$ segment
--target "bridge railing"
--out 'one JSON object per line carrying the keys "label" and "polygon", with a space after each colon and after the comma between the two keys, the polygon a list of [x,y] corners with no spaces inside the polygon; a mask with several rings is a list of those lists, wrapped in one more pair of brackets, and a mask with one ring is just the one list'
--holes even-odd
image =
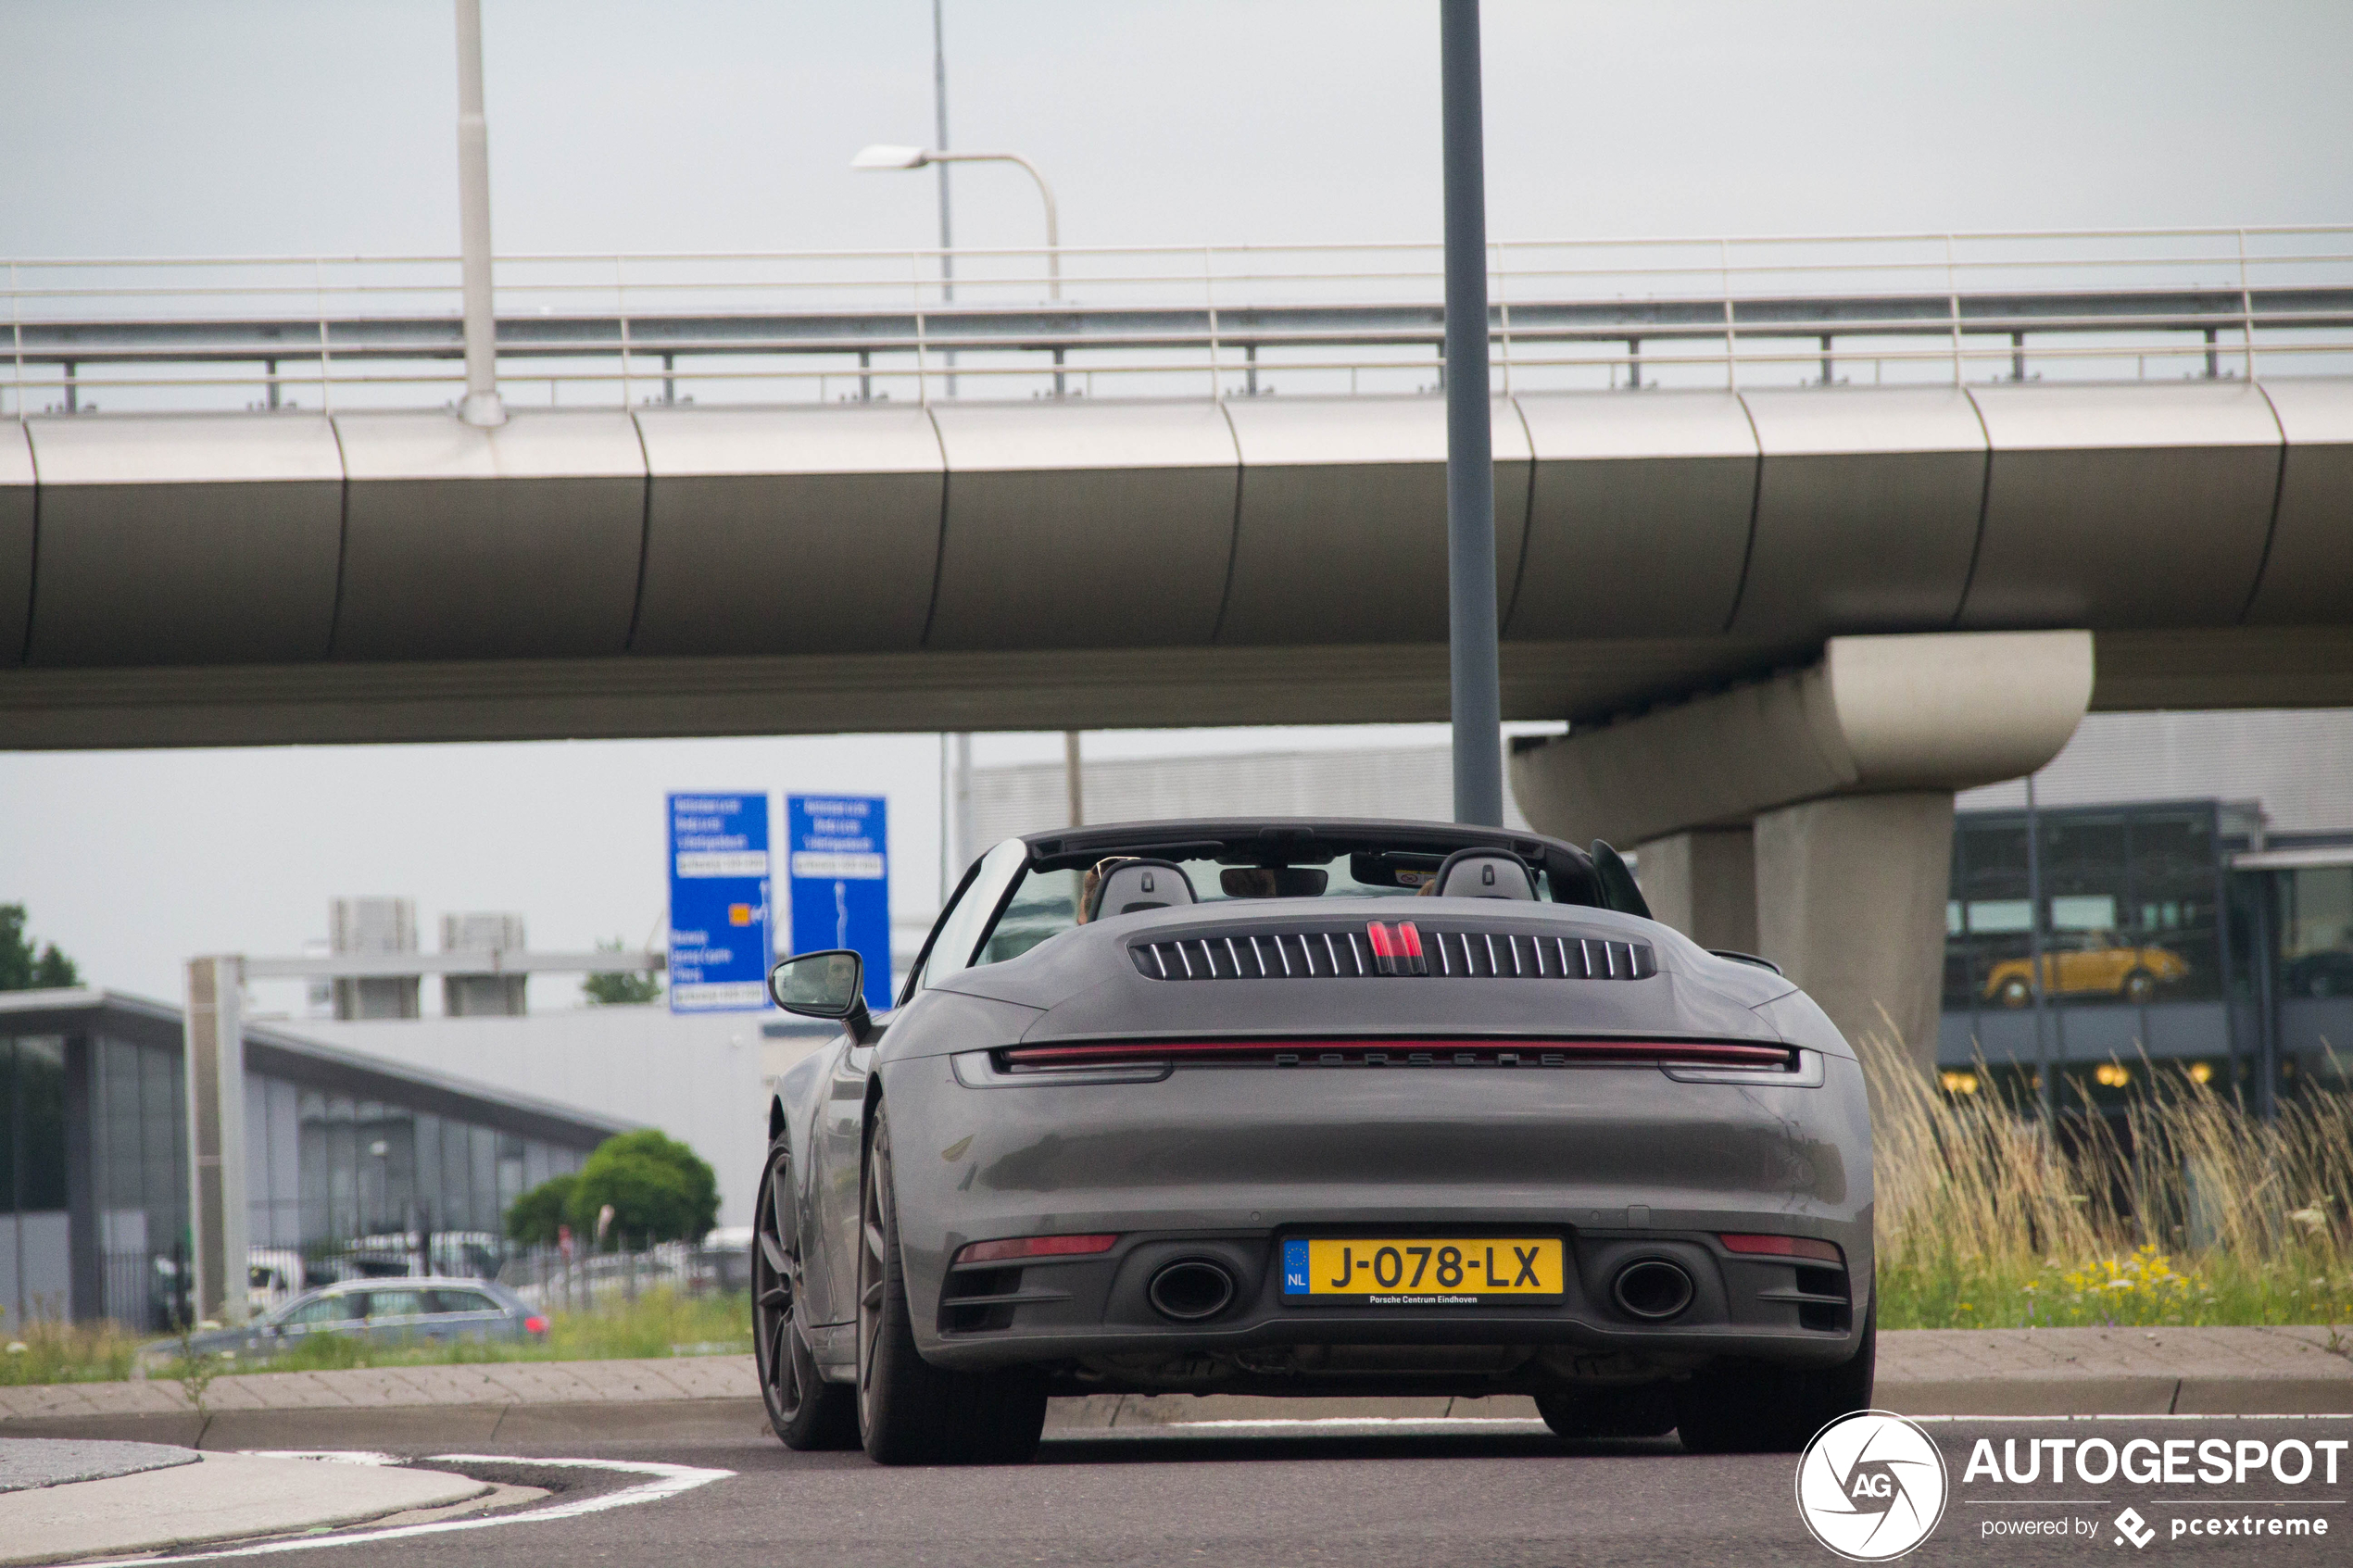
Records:
{"label": "bridge railing", "polygon": [[[502,257],[497,266],[501,391],[517,407],[1366,394],[1433,392],[1442,380],[1442,254],[1433,243],[1346,245]],[[1491,245],[1491,331],[1495,390],[2211,378],[2353,371],[2353,225],[1504,243]],[[0,368],[0,415],[166,409],[435,408],[454,403],[462,386],[458,260],[452,257],[27,258],[5,262],[8,364]]]}

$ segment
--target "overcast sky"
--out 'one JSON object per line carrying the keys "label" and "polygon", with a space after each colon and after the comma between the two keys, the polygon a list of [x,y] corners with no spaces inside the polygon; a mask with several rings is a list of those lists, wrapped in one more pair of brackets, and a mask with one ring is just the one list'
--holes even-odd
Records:
{"label": "overcast sky", "polygon": [[[1499,238],[2343,221],[2353,189],[2353,5],[2301,4],[1553,3],[1488,0],[1486,17],[1490,229]],[[936,900],[937,744],[923,737],[0,756],[0,902],[17,901],[102,985],[175,997],[181,960],[197,950],[291,951],[321,934],[333,893],[409,893],[427,929],[443,909],[521,909],[537,947],[644,939],[662,922],[662,794],[673,788],[888,793],[900,910],[918,914]],[[247,0],[205,4],[0,1],[0,255],[447,254],[456,245],[453,38],[448,0]],[[1026,153],[1054,179],[1069,245],[1436,238],[1440,216],[1434,0],[947,0],[951,141]],[[851,176],[846,160],[866,142],[932,140],[930,0],[859,0],[858,4],[484,0],[495,232],[501,251],[927,246],[936,239],[933,176]],[[1014,170],[957,172],[958,241],[974,245],[1035,244],[1036,203]],[[1294,743],[1300,736],[1092,736],[1098,752]],[[1052,756],[1051,736],[984,737],[983,761]]]}

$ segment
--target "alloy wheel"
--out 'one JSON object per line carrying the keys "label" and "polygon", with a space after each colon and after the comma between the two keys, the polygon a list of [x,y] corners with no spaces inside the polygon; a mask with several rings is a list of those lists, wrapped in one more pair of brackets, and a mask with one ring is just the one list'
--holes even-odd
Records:
{"label": "alloy wheel", "polygon": [[858,1284],[857,1395],[862,1428],[871,1428],[874,1374],[883,1330],[883,1313],[886,1286],[887,1193],[871,1159],[862,1190]]}
{"label": "alloy wheel", "polygon": [[772,1154],[759,1204],[752,1264],[756,1348],[762,1387],[773,1419],[781,1426],[796,1414],[810,1393],[803,1381],[802,1358],[796,1354],[797,1313],[802,1268],[793,1214],[788,1155],[781,1148]]}

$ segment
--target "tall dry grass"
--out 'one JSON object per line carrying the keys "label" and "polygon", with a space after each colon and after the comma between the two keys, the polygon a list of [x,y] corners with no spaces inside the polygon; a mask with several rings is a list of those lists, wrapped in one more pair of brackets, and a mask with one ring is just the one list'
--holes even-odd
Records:
{"label": "tall dry grass", "polygon": [[0,1386],[66,1382],[120,1380],[129,1375],[140,1341],[119,1324],[107,1322],[72,1323],[53,1315],[13,1323],[0,1311]]}
{"label": "tall dry grass", "polygon": [[[2103,1324],[2336,1323],[2353,1322],[2353,1234],[2347,1228],[2347,1198],[2353,1195],[2353,1093],[2305,1089],[2267,1123],[2185,1073],[2138,1061],[2120,1130],[2103,1117],[2075,1115],[2057,1135],[2026,1106],[2006,1103],[1981,1069],[1979,1095],[1950,1096],[1920,1072],[1894,1036],[1865,1035],[1856,1042],[1873,1098],[1881,1323],[1887,1328]],[[2062,1083],[2061,1106],[2081,1111],[2088,1105],[2076,1083]]]}

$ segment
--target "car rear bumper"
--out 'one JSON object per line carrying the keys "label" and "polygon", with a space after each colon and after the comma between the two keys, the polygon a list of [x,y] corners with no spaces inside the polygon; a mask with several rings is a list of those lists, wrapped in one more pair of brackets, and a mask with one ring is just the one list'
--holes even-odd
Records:
{"label": "car rear bumper", "polygon": [[[902,1246],[920,1350],[935,1363],[969,1369],[1042,1363],[1106,1389],[1184,1386],[1530,1386],[1583,1376],[1625,1379],[1675,1373],[1726,1355],[1794,1365],[1832,1365],[1853,1356],[1868,1304],[1872,1258],[1869,1123],[1858,1068],[1833,1056],[1808,1085],[1680,1081],[1651,1067],[1530,1070],[1180,1070],[1157,1081],[973,1089],[943,1058],[897,1064],[886,1076]],[[1414,1237],[1559,1236],[1568,1262],[1562,1296],[1540,1302],[1334,1306],[1287,1303],[1277,1266],[1285,1238],[1374,1234]],[[1149,1298],[1155,1274],[1188,1259],[1214,1263],[1232,1279],[1232,1301],[1197,1322],[1172,1322]],[[959,1267],[954,1255],[974,1240],[1094,1233],[1119,1236],[1108,1253]],[[1670,1262],[1691,1280],[1691,1304],[1660,1322],[1629,1313],[1612,1289],[1622,1270],[1644,1260]],[[1837,1248],[1839,1262],[1733,1253],[1723,1235],[1804,1236]]]}
{"label": "car rear bumper", "polygon": [[[971,1369],[1067,1361],[1107,1391],[1283,1380],[1317,1386],[1386,1386],[1401,1380],[1461,1391],[1463,1378],[1523,1388],[1581,1378],[1626,1380],[1688,1370],[1724,1355],[1793,1365],[1835,1365],[1854,1354],[1868,1298],[1868,1252],[1854,1271],[1810,1261],[1734,1255],[1715,1232],[1663,1227],[1564,1230],[1523,1223],[1500,1228],[1515,1236],[1559,1235],[1569,1261],[1562,1298],[1521,1304],[1342,1306],[1288,1302],[1281,1294],[1278,1262],[1286,1233],[1127,1233],[1107,1255],[950,1270],[923,1350],[937,1364]],[[1222,1269],[1233,1281],[1234,1301],[1202,1323],[1173,1323],[1151,1304],[1151,1282],[1172,1264]],[[1691,1303],[1664,1323],[1642,1322],[1618,1305],[1611,1286],[1624,1269],[1666,1262],[1691,1280]],[[1427,1217],[1385,1227],[1393,1234],[1471,1239],[1498,1226]],[[1756,1214],[1718,1223],[1787,1223]],[[1492,1355],[1446,1354],[1471,1347],[1492,1348]]]}

